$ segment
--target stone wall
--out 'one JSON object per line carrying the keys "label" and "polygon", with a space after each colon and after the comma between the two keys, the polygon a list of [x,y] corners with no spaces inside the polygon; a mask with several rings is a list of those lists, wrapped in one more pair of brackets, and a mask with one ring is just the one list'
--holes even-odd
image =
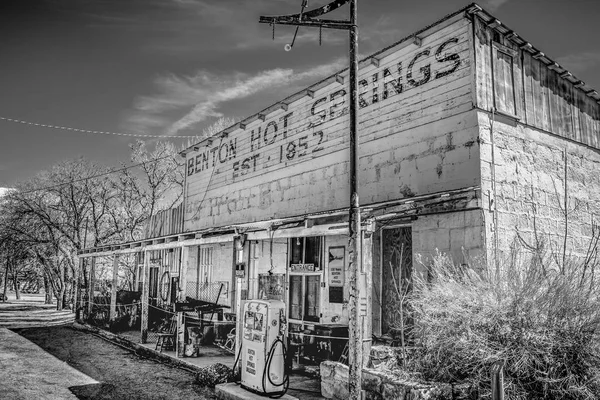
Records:
{"label": "stone wall", "polygon": [[[415,400],[452,399],[452,387],[447,384],[425,384],[397,378],[392,375],[371,369],[364,368],[363,371],[363,378],[362,387],[365,392],[367,400],[385,400],[389,399],[400,400]],[[347,366],[338,362],[326,361],[320,364],[321,384],[321,392],[322,396],[329,399],[345,400],[349,399],[348,382],[349,370]]]}
{"label": "stone wall", "polygon": [[[488,255],[492,261],[495,236],[497,232],[499,256],[505,256],[515,241],[531,245],[536,244],[536,232],[539,241],[544,241],[548,250],[562,252],[565,234],[567,238],[567,254],[579,257],[585,256],[590,241],[592,220],[597,221],[600,210],[600,151],[575,142],[523,124],[506,117],[479,112],[479,123],[481,128],[482,188],[486,230],[489,244]],[[497,211],[497,230],[494,229],[494,198]],[[489,132],[493,126],[493,136]],[[567,214],[565,214],[565,199]]]}

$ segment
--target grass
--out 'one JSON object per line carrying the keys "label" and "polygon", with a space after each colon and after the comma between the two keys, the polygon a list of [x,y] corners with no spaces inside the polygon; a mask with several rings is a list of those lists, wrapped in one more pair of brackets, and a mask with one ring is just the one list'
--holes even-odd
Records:
{"label": "grass", "polygon": [[533,252],[516,245],[508,260],[499,267],[474,262],[469,266],[455,266],[447,255],[439,253],[434,257],[426,278],[415,278],[413,292],[410,297],[411,309],[415,322],[412,336],[420,350],[409,359],[406,368],[432,381],[470,383],[482,399],[491,397],[490,370],[495,362],[504,364],[505,392],[508,399],[596,399],[600,397],[600,289],[595,272],[596,265],[585,261],[560,264],[556,261],[563,259],[540,249]]}

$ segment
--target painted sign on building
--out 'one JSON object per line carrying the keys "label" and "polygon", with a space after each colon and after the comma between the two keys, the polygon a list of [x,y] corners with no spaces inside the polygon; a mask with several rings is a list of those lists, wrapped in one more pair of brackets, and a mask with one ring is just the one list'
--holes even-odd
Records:
{"label": "painted sign on building", "polygon": [[329,247],[329,286],[334,287],[343,287],[345,282],[345,246],[339,246],[337,247]]}
{"label": "painted sign on building", "polygon": [[[186,192],[185,229],[189,230],[279,218],[347,206],[348,164],[348,102],[346,69],[324,83],[318,84],[265,111],[218,138],[202,142],[186,155]],[[432,156],[424,167],[414,165],[420,156],[427,157],[430,145],[423,147],[422,142],[434,142],[434,135],[444,135],[453,128],[451,124],[439,132],[426,127],[431,123],[460,112],[467,106],[471,107],[471,80],[469,54],[469,22],[461,19],[422,38],[421,45],[404,43],[379,54],[377,63],[362,62],[359,71],[359,133],[361,145],[359,172],[363,198],[368,202],[389,200],[403,191],[428,190],[427,185],[440,189],[436,177],[428,175],[437,165],[431,166]],[[406,169],[412,176],[400,184],[397,171],[405,157],[411,157],[412,163]],[[476,177],[467,182],[453,182],[452,186],[461,187],[475,183]],[[457,178],[464,181],[466,166],[459,166],[462,171],[456,171]],[[410,135],[403,134],[409,129],[413,129]]]}

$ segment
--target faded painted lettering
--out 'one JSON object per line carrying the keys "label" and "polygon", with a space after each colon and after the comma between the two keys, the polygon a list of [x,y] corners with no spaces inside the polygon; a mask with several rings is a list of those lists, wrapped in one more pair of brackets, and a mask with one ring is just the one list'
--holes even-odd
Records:
{"label": "faded painted lettering", "polygon": [[[228,169],[222,167],[231,164],[233,180],[255,172],[262,168],[268,168],[283,164],[293,163],[319,156],[326,149],[328,136],[326,131],[319,127],[326,123],[346,115],[348,111],[347,89],[342,87],[324,94],[319,95],[302,110],[290,111],[254,126],[250,131],[241,132],[235,139],[224,140],[212,147],[207,147],[196,153],[191,154],[186,162],[187,176],[189,176],[218,167],[217,175]],[[461,63],[460,55],[452,48],[460,42],[458,38],[452,36],[436,47],[427,47],[419,49],[410,57],[393,65],[388,64],[359,80],[358,101],[361,109],[386,101],[412,88],[420,87],[434,80],[443,78],[457,71]],[[238,149],[238,137],[241,145],[246,148]]]}

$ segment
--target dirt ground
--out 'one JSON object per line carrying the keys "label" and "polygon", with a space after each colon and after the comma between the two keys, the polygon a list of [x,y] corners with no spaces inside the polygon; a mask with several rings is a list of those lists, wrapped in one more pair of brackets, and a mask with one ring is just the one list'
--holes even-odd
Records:
{"label": "dirt ground", "polygon": [[80,399],[167,399],[171,400],[182,399],[215,399],[214,390],[200,386],[194,383],[195,374],[150,360],[142,358],[133,353],[89,333],[79,331],[68,327],[33,328],[16,330],[19,334],[28,339],[59,359],[92,378],[103,383],[96,385],[90,385],[71,388],[72,392]]}

